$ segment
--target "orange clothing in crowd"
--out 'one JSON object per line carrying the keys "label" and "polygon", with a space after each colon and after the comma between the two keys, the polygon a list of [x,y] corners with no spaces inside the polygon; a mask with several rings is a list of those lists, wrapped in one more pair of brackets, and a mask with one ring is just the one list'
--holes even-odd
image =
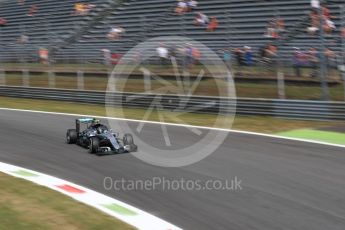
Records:
{"label": "orange clothing in crowd", "polygon": [[282,30],[285,29],[285,23],[284,19],[280,18],[278,19],[277,20],[277,25],[278,29]]}
{"label": "orange clothing in crowd", "polygon": [[5,26],[7,24],[7,20],[3,18],[0,18],[0,26]]}
{"label": "orange clothing in crowd", "polygon": [[219,22],[218,24],[218,20],[214,17],[211,17],[211,20],[209,24],[208,23],[207,31],[213,31],[218,28]]}
{"label": "orange clothing in crowd", "polygon": [[34,14],[36,14],[38,10],[37,6],[35,5],[31,5],[30,10],[29,8],[28,16],[34,16]]}
{"label": "orange clothing in crowd", "polygon": [[326,17],[324,18],[329,20],[331,16],[330,14],[330,10],[326,7],[322,7],[323,16]]}
{"label": "orange clothing in crowd", "polygon": [[266,50],[269,55],[272,56],[276,55],[277,51],[277,47],[273,45],[268,45],[267,50]]}
{"label": "orange clothing in crowd", "polygon": [[43,64],[48,64],[49,56],[49,50],[45,48],[40,48],[39,51],[39,55],[40,59]]}
{"label": "orange clothing in crowd", "polygon": [[84,12],[84,4],[82,3],[76,3],[75,6],[75,10],[77,13],[81,13]]}
{"label": "orange clothing in crowd", "polygon": [[195,60],[199,60],[201,56],[201,55],[200,51],[196,48],[193,48],[192,51],[192,55]]}

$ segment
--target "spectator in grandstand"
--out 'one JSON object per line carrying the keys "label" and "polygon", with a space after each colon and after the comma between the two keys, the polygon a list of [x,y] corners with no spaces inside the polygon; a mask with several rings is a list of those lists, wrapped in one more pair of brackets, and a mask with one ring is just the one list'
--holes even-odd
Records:
{"label": "spectator in grandstand", "polygon": [[275,36],[276,34],[276,26],[273,20],[270,20],[267,25],[265,37],[267,37],[272,38],[277,36]]}
{"label": "spectator in grandstand", "polygon": [[211,17],[211,19],[208,25],[207,26],[207,30],[208,32],[212,32],[216,30],[217,29],[219,24],[217,18],[215,17]]}
{"label": "spectator in grandstand", "polygon": [[318,73],[318,67],[320,60],[318,50],[315,48],[310,48],[307,55],[308,55],[308,60],[309,64],[312,69],[312,71],[310,75],[312,77],[317,77]]}
{"label": "spectator in grandstand", "polygon": [[237,63],[238,66],[242,66],[244,65],[243,56],[243,52],[241,48],[235,48],[235,49],[234,51]]}
{"label": "spectator in grandstand", "polygon": [[3,18],[0,18],[0,27],[3,27],[7,25],[7,20]]}
{"label": "spectator in grandstand", "polygon": [[345,28],[344,26],[341,30],[341,36],[344,40],[345,38]]}
{"label": "spectator in grandstand", "polygon": [[200,54],[199,51],[196,51],[195,53],[193,46],[190,44],[188,43],[183,46],[184,47],[179,47],[177,53],[180,57],[180,62],[183,70],[191,69],[194,63],[194,57],[193,55],[198,58],[198,55],[200,58]]}
{"label": "spectator in grandstand", "polygon": [[199,11],[196,15],[195,19],[194,20],[194,24],[198,26],[207,26],[209,22],[209,18],[204,14],[200,12]]}
{"label": "spectator in grandstand", "polygon": [[178,1],[177,5],[175,9],[175,13],[179,15],[183,14],[188,11],[188,6],[186,1],[184,0],[178,0]]}
{"label": "spectator in grandstand", "polygon": [[119,64],[121,59],[123,55],[119,53],[111,53],[111,63],[112,65],[116,65]]}
{"label": "spectator in grandstand", "polygon": [[324,3],[321,4],[322,8],[322,12],[324,23],[324,29],[326,33],[330,33],[335,29],[336,29],[334,22],[330,19],[336,18],[331,15],[330,11]]}
{"label": "spectator in grandstand", "polygon": [[285,23],[284,19],[280,17],[277,17],[269,21],[267,27],[265,36],[271,38],[279,38],[279,33],[285,31]]}
{"label": "spectator in grandstand", "polygon": [[187,3],[188,11],[192,11],[196,9],[198,5],[198,2],[194,0],[189,0]]}
{"label": "spectator in grandstand", "polygon": [[320,7],[320,3],[319,0],[311,0],[311,5],[312,9],[318,9]]}
{"label": "spectator in grandstand", "polygon": [[260,60],[263,64],[265,62],[266,54],[266,50],[267,46],[265,45],[266,46],[261,46],[263,47],[259,48],[259,52],[258,56],[260,57]]}
{"label": "spectator in grandstand", "polygon": [[94,7],[95,7],[97,6],[93,4],[83,3],[76,3],[74,8],[75,10],[74,15],[79,15],[84,16],[88,14]]}
{"label": "spectator in grandstand", "polygon": [[201,54],[199,50],[200,49],[195,48],[197,47],[192,47],[192,53],[193,61],[193,65],[196,64],[198,64],[200,62]]}
{"label": "spectator in grandstand", "polygon": [[230,70],[231,68],[231,63],[232,59],[231,50],[227,48],[224,49],[219,51],[223,53],[222,54],[223,60],[226,65]]}
{"label": "spectator in grandstand", "polygon": [[240,48],[236,48],[232,51],[234,51],[234,55],[236,60],[238,70],[236,74],[239,76],[242,76],[242,68],[245,64],[244,59],[244,51]]}
{"label": "spectator in grandstand", "polygon": [[303,66],[305,62],[305,57],[304,53],[299,49],[301,48],[296,47],[295,46],[292,60],[293,64],[293,67],[295,72],[295,76],[299,78],[301,77],[301,69]]}
{"label": "spectator in grandstand", "polygon": [[318,9],[313,8],[310,13],[310,17],[311,25],[312,26],[308,27],[308,32],[311,34],[315,34],[319,29],[320,22],[319,17]]}
{"label": "spectator in grandstand", "polygon": [[84,11],[84,4],[79,2],[77,2],[76,4],[75,2],[74,9],[74,15],[83,15]]}
{"label": "spectator in grandstand", "polygon": [[35,15],[38,11],[38,7],[35,5],[31,5],[30,7],[27,15],[31,17]]}
{"label": "spectator in grandstand", "polygon": [[49,50],[45,48],[39,48],[39,52],[38,50],[39,54],[40,62],[45,65],[49,64]]}
{"label": "spectator in grandstand", "polygon": [[161,66],[165,66],[168,62],[169,54],[169,52],[165,45],[162,42],[159,47],[157,47],[156,51],[158,56],[160,60],[160,64]]}
{"label": "spectator in grandstand", "polygon": [[170,46],[168,49],[168,53],[169,51],[170,58],[175,58],[175,61],[178,55],[178,47],[176,45],[172,45],[174,46]]}
{"label": "spectator in grandstand", "polygon": [[24,5],[25,4],[25,0],[17,0],[17,3],[20,5]]}
{"label": "spectator in grandstand", "polygon": [[122,27],[112,27],[108,34],[107,33],[107,38],[110,40],[114,40],[112,41],[116,40],[121,39],[122,35],[125,31]]}
{"label": "spectator in grandstand", "polygon": [[85,9],[85,14],[88,14],[92,9],[96,7],[96,5],[94,4],[86,4],[85,7],[86,11]]}
{"label": "spectator in grandstand", "polygon": [[26,35],[21,35],[18,39],[18,43],[23,44],[25,44],[29,42],[29,37]]}
{"label": "spectator in grandstand", "polygon": [[336,64],[336,53],[329,48],[326,48],[324,52],[325,60],[326,63],[328,67],[332,68],[333,66],[333,62],[335,66]]}
{"label": "spectator in grandstand", "polygon": [[266,52],[267,56],[271,57],[275,57],[277,54],[277,47],[271,43],[269,43],[267,47]]}
{"label": "spectator in grandstand", "polygon": [[310,15],[311,25],[312,26],[308,28],[309,33],[314,34],[318,31],[320,26],[320,22],[322,21],[323,28],[324,31],[329,34],[335,29],[336,29],[334,22],[331,19],[336,17],[331,16],[330,11],[325,4],[321,4],[322,16],[322,20],[320,18],[319,8],[313,7],[312,8]]}
{"label": "spectator in grandstand", "polygon": [[280,33],[281,32],[285,31],[285,20],[283,18],[279,17],[278,17],[274,20],[276,21],[277,29]]}
{"label": "spectator in grandstand", "polygon": [[185,57],[186,59],[185,64],[188,69],[191,69],[193,66],[195,62],[194,61],[193,51],[194,49],[192,45],[188,43],[187,42],[185,49]]}
{"label": "spectator in grandstand", "polygon": [[275,59],[277,55],[277,47],[270,43],[268,43],[267,46],[264,47],[261,52],[262,52],[263,58],[263,64],[269,66],[273,64],[274,64]]}
{"label": "spectator in grandstand", "polygon": [[251,47],[247,46],[245,46],[244,49],[244,61],[246,66],[252,66],[254,64],[253,55]]}

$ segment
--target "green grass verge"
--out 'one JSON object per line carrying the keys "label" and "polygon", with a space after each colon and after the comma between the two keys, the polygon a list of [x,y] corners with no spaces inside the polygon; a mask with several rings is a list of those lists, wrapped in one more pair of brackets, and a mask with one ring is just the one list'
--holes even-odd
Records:
{"label": "green grass verge", "polygon": [[[74,70],[76,71],[81,69],[93,71],[106,71],[110,68],[112,70],[115,66],[108,67],[102,64],[96,63],[75,64],[61,63],[57,64],[53,64],[50,66],[39,63],[0,63],[1,66],[6,69],[21,69],[24,67],[28,69],[53,69],[58,71],[61,70]],[[248,76],[265,77],[276,77],[276,66],[267,67],[259,66],[253,66],[249,67],[245,66],[240,67],[234,63],[232,66],[232,72],[237,75],[239,74]],[[162,74],[166,74],[171,75],[173,72],[173,66],[169,65],[163,67],[159,65],[147,64],[145,65],[141,65],[141,67],[145,67],[157,73]],[[282,70],[288,78],[291,77],[295,77],[294,69],[291,67],[283,67]],[[333,68],[328,70],[328,77],[336,79],[339,78],[340,74],[338,70]],[[310,68],[301,68],[301,77],[309,77],[312,71]],[[196,65],[190,70],[191,74],[197,75],[201,69],[201,65]],[[137,68],[136,71],[140,71]]]}
{"label": "green grass verge", "polygon": [[326,131],[315,130],[307,129],[298,129],[300,130],[296,130],[285,132],[279,133],[278,135],[286,137],[289,137],[303,139],[319,141],[336,144],[343,145],[345,145],[345,133],[341,133]]}
{"label": "green grass verge", "polygon": [[124,223],[93,208],[78,202],[64,195],[54,191],[21,179],[16,178],[0,173],[0,230],[57,230],[64,229],[68,230],[77,229],[93,230],[100,229],[128,230],[135,229]]}
{"label": "green grass verge", "polygon": [[[237,97],[264,98],[272,98],[270,99],[278,98],[278,92],[277,85],[272,83],[238,83],[235,85]],[[314,100],[320,100],[322,94],[321,87],[313,85],[309,86],[305,85],[294,85],[288,84],[286,87],[286,97],[289,99]],[[216,82],[219,81],[218,84],[224,90],[226,86],[222,80],[207,79],[200,82],[194,93],[196,95],[202,95],[217,96],[222,89],[218,90]],[[145,92],[144,87],[144,81],[140,79],[130,79],[125,82],[120,80],[117,82],[117,86],[124,91],[131,92]],[[99,90],[104,91],[107,87],[107,78],[101,77],[85,77],[84,85],[86,90]],[[56,88],[77,89],[77,78],[74,76],[70,76],[56,75]],[[30,86],[35,87],[49,87],[48,74],[42,74],[40,75],[32,75],[30,78]],[[342,84],[340,84],[330,87],[330,95],[332,100],[339,101],[344,101],[344,88]],[[6,79],[6,84],[10,86],[23,86],[22,76],[17,74],[7,74]],[[164,86],[156,81],[152,81],[152,89],[157,91]],[[172,85],[176,85],[176,81],[168,80]],[[172,88],[172,93],[175,91]]]}
{"label": "green grass verge", "polygon": [[[271,134],[281,132],[298,129],[303,129],[320,128],[339,125],[342,122],[332,122],[293,120],[276,118],[265,116],[236,116],[234,120],[233,129],[256,132],[267,133]],[[43,100],[21,99],[5,97],[0,97],[0,107],[34,110],[68,113],[102,116],[106,116],[105,106],[87,104],[73,103]],[[198,126],[213,126],[216,117],[213,115],[205,114],[188,113],[178,117],[185,123]],[[123,118],[142,120],[146,111],[142,109],[124,109],[123,112],[124,116],[120,116],[121,109],[115,109],[115,116]],[[173,123],[177,121],[169,118],[178,115],[170,111],[163,111],[166,116],[165,122]],[[161,121],[157,113],[158,112],[153,112],[147,120],[156,121]],[[220,128],[232,128],[230,127],[217,127]]]}

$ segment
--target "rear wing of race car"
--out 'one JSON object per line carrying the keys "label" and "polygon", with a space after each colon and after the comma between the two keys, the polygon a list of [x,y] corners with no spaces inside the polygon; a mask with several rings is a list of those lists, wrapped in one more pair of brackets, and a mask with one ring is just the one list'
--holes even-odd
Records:
{"label": "rear wing of race car", "polygon": [[81,119],[76,119],[76,132],[79,133],[80,131],[80,125],[83,124],[87,124],[87,125],[97,121],[97,119],[93,118],[79,118]]}

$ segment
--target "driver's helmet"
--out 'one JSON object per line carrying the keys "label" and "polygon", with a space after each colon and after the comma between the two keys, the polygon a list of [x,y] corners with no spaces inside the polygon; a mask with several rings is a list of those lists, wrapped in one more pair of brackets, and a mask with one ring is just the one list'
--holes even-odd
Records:
{"label": "driver's helmet", "polygon": [[98,134],[102,134],[108,132],[108,128],[106,126],[102,125],[101,124],[98,128],[97,126],[97,132]]}
{"label": "driver's helmet", "polygon": [[92,126],[94,126],[100,124],[100,120],[94,119],[93,118],[91,125]]}

